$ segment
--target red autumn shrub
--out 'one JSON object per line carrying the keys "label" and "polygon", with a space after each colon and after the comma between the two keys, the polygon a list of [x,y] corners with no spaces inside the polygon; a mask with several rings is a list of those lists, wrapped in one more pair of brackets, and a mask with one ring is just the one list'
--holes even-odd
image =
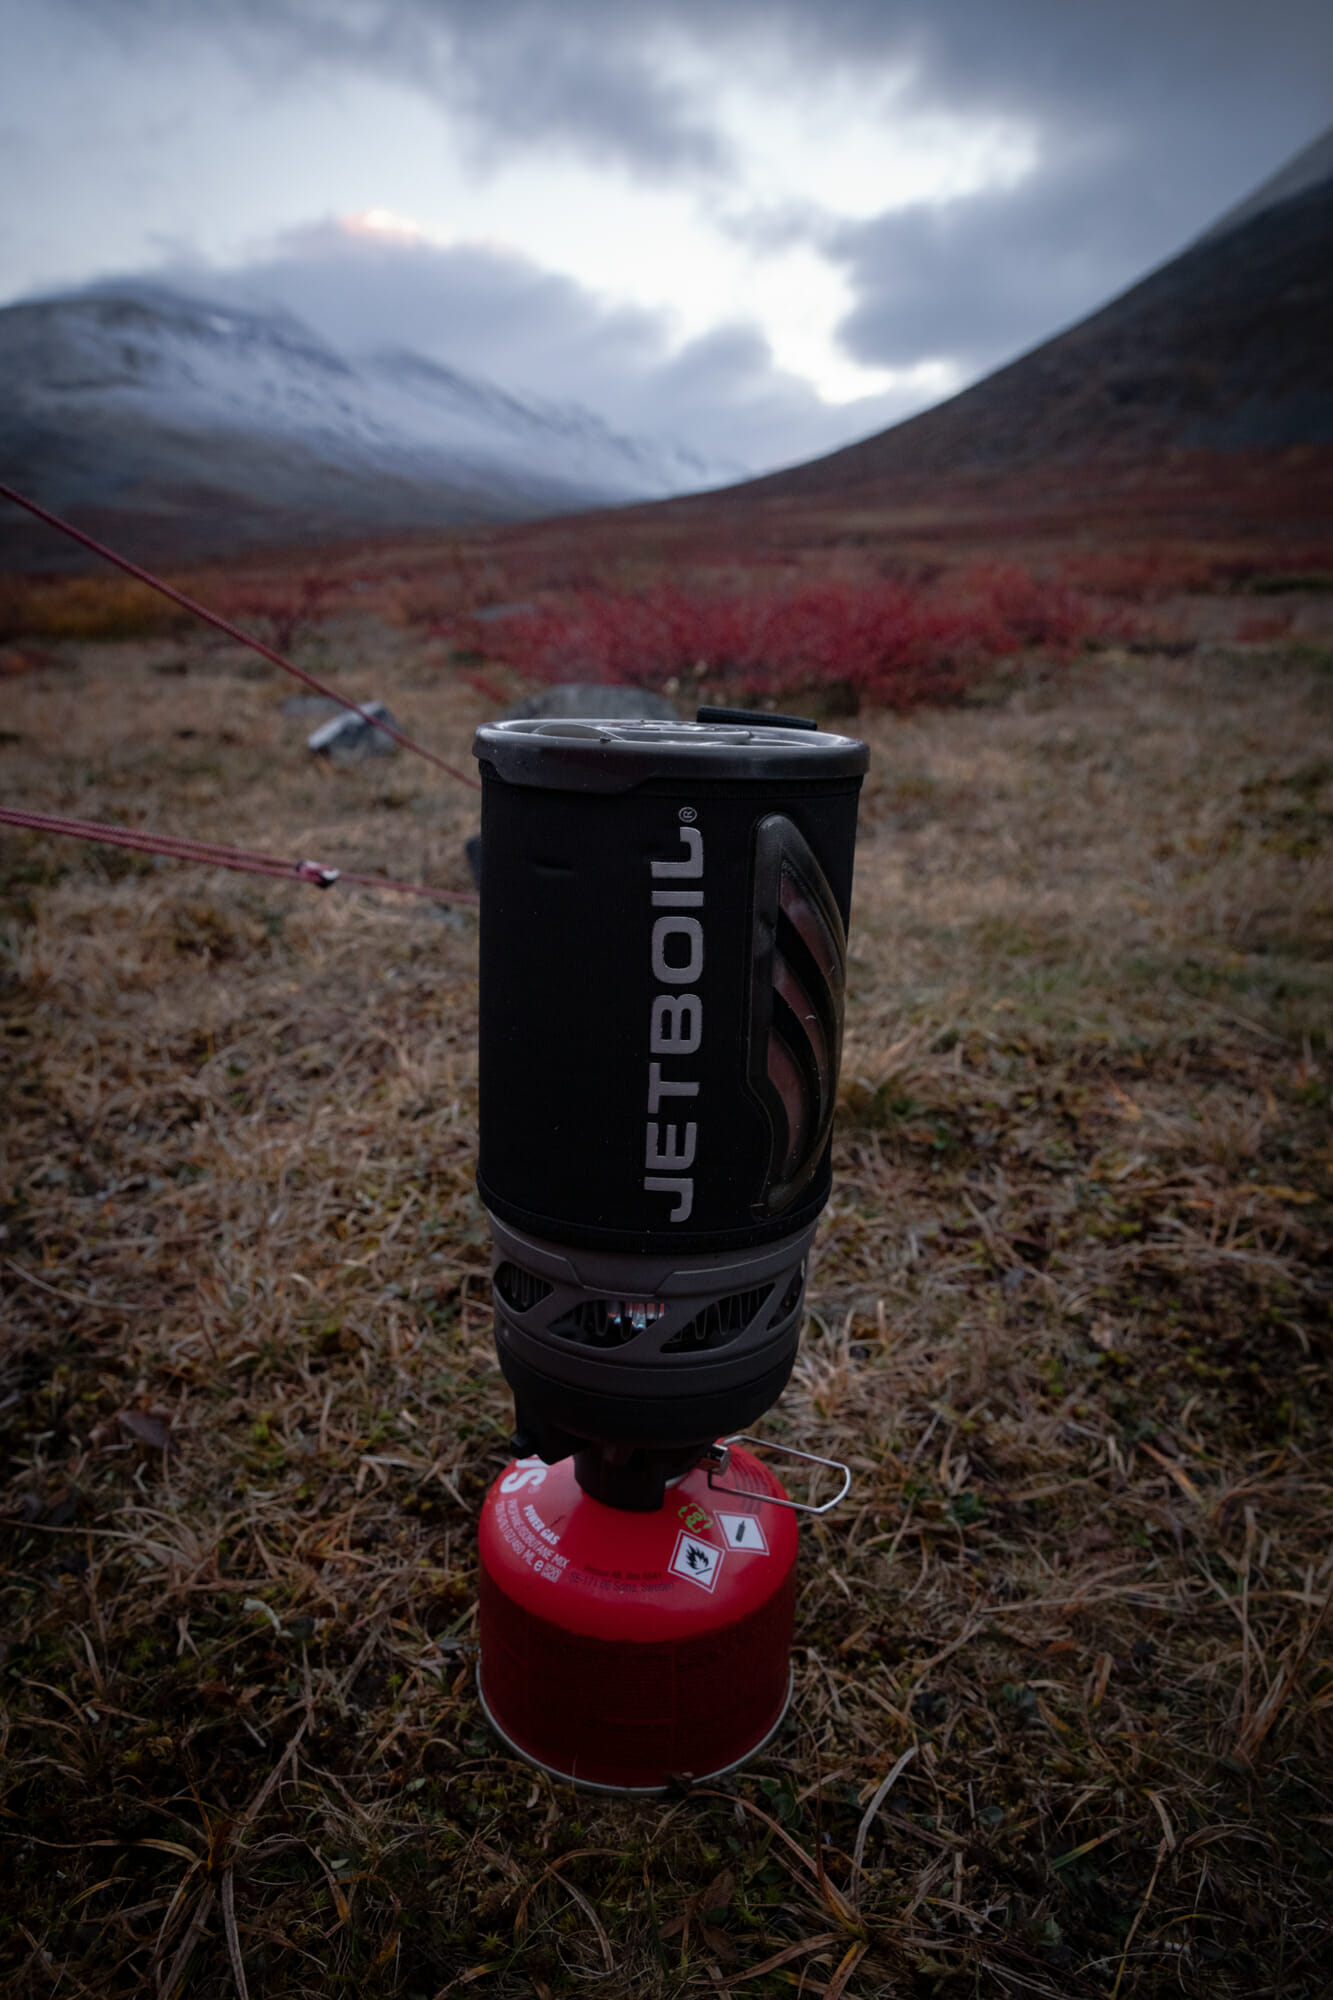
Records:
{"label": "red autumn shrub", "polygon": [[[550,681],[607,681],[658,687],[689,674],[751,697],[778,697],[838,683],[868,703],[901,708],[958,697],[991,662],[1036,647],[1066,656],[1090,634],[1095,623],[1089,602],[1067,586],[1039,581],[1020,569],[994,568],[972,571],[929,590],[885,580],[854,584],[838,580],[703,593],[664,583],[631,594],[587,589],[569,592],[506,625],[502,645],[510,663]],[[478,646],[493,649],[496,639],[478,630]]]}

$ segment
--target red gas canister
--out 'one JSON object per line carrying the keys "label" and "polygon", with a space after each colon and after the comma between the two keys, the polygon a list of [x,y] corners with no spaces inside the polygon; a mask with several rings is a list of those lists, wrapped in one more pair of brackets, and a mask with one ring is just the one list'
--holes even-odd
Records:
{"label": "red gas canister", "polygon": [[637,1513],[604,1504],[580,1488],[572,1458],[548,1466],[535,1456],[512,1462],[485,1497],[480,1524],[480,1692],[487,1715],[499,1734],[523,1756],[570,1780],[616,1789],[657,1790],[675,1778],[715,1776],[754,1753],[781,1721],[788,1699],[798,1531],[780,1482],[756,1457],[734,1446],[722,1493],[710,1485],[708,1466],[697,1466],[669,1488],[663,1508]]}

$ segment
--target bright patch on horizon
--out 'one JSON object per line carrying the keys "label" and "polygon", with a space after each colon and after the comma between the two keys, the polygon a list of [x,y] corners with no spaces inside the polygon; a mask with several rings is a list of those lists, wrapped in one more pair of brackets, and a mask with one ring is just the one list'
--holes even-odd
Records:
{"label": "bright patch on horizon", "polygon": [[352,235],[368,235],[405,243],[429,241],[439,243],[443,239],[427,231],[418,223],[387,208],[369,208],[340,218],[343,227]]}

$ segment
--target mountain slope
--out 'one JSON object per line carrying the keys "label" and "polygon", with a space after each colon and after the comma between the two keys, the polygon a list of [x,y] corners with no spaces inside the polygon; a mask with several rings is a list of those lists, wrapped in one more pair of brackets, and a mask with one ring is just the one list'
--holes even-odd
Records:
{"label": "mountain slope", "polygon": [[889,430],[816,461],[736,489],[751,497],[804,496],[953,475],[1007,475],[1064,464],[1095,463],[1105,468],[1157,460],[1166,452],[1271,453],[1297,446],[1333,446],[1333,178],[1326,176],[1285,198],[1244,205],[1232,227],[1208,235],[1095,314],[948,401]]}
{"label": "mountain slope", "polygon": [[1239,203],[1227,211],[1202,234],[1200,241],[1222,236],[1240,224],[1294,196],[1333,178],[1333,128],[1332,126],[1294,156]]}
{"label": "mountain slope", "polygon": [[[186,557],[220,554],[256,543],[534,517],[696,489],[735,474],[665,447],[619,436],[588,411],[526,402],[410,353],[389,353],[354,359],[338,353],[290,315],[238,310],[158,286],[107,286],[0,311],[0,459],[8,481],[87,526],[126,535],[137,553]],[[0,516],[0,558],[13,566],[61,566],[72,559],[44,530]]]}

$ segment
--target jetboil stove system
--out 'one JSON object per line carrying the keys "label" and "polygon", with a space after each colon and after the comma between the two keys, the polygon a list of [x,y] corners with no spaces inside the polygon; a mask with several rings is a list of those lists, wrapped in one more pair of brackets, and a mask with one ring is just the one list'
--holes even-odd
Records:
{"label": "jetboil stove system", "polygon": [[516,1406],[516,1457],[486,1496],[480,1530],[480,1691],[492,1725],[520,1754],[565,1777],[606,1788],[649,1789],[721,1772],[755,1752],[780,1721],[788,1699],[797,1538],[794,1502],[738,1436],[780,1397],[797,1355],[808,1249],[830,1189],[829,1137],[838,1075],[857,803],[867,746],[796,720],[703,709],[696,724],[537,720],[483,726],[473,746],[483,775],[481,942],[481,1191],[493,1227],[495,1339]]}

